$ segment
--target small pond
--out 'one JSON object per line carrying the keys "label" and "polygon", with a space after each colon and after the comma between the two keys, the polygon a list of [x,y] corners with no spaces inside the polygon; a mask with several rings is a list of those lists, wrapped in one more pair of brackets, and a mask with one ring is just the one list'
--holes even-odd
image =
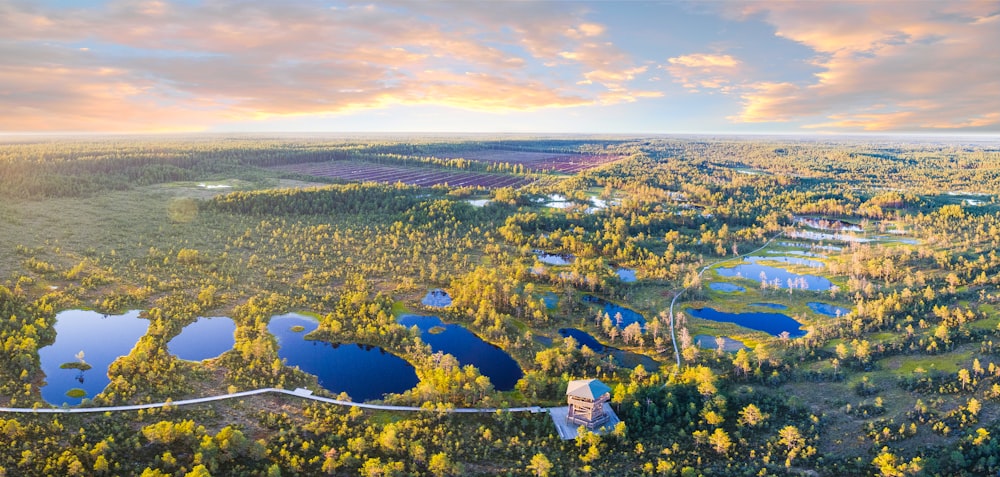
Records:
{"label": "small pond", "polygon": [[801,323],[786,315],[778,313],[757,312],[737,313],[722,312],[711,308],[696,309],[690,308],[685,311],[697,318],[721,322],[733,323],[748,328],[768,333],[774,336],[778,336],[783,332],[787,331],[790,337],[797,337],[804,336],[805,332],[800,329]]}
{"label": "small pond", "polygon": [[772,255],[793,255],[809,257],[821,258],[825,258],[827,256],[822,254],[800,250],[772,250],[765,253]]}
{"label": "small pond", "polygon": [[633,369],[640,365],[644,367],[648,373],[650,371],[655,371],[659,369],[659,363],[651,357],[645,355],[619,349],[615,348],[608,348],[610,355],[614,358],[616,365],[628,368]]}
{"label": "small pond", "polygon": [[468,199],[470,200],[466,200],[466,202],[473,206],[479,208],[484,207],[490,203],[491,203],[491,199]]}
{"label": "small pond", "polygon": [[715,291],[730,293],[737,292],[744,292],[747,290],[743,287],[738,285],[722,282],[713,282],[709,284],[709,288]]}
{"label": "small pond", "polygon": [[826,278],[814,275],[799,275],[780,268],[753,263],[745,263],[731,267],[722,267],[714,269],[722,277],[740,277],[760,282],[766,280],[769,285],[784,288],[806,289],[816,291],[828,290],[832,286],[832,282]]}
{"label": "small pond", "polygon": [[633,283],[637,281],[636,273],[635,270],[630,269],[626,268],[617,268],[615,271],[621,281],[627,283]]}
{"label": "small pond", "polygon": [[787,234],[788,237],[816,241],[836,241],[860,243],[868,243],[873,241],[876,239],[864,237],[860,237],[843,233],[825,233],[802,230],[794,230]]}
{"label": "small pond", "polygon": [[571,264],[575,258],[572,254],[553,254],[540,250],[533,251],[538,258],[539,261],[546,264],[559,266]]}
{"label": "small pond", "polygon": [[813,312],[829,316],[839,317],[844,316],[850,313],[850,310],[848,309],[830,304],[819,302],[808,302],[807,305]]}
{"label": "small pond", "polygon": [[[701,334],[694,336],[694,342],[699,348],[714,350],[718,348],[717,337],[709,335]],[[726,336],[722,336],[723,342],[723,351],[728,352],[735,352],[746,347],[743,342]]]}
{"label": "small pond", "polygon": [[580,347],[585,346],[598,353],[604,352],[604,346],[595,338],[587,332],[573,328],[562,328],[557,331],[563,338],[570,337],[574,338]]}
{"label": "small pond", "polygon": [[770,303],[758,302],[756,303],[751,303],[750,306],[762,307],[780,310],[784,310],[788,308],[785,304]]}
{"label": "small pond", "polygon": [[805,217],[795,217],[793,220],[798,223],[817,229],[839,231],[862,232],[863,230],[860,225],[836,219],[829,219]]}
{"label": "small pond", "polygon": [[[613,322],[622,330],[632,323],[639,323],[642,328],[645,329],[646,321],[642,315],[632,310],[607,301],[601,298],[589,294],[583,296],[583,300],[589,303],[593,303],[603,307],[603,313],[607,314]],[[621,322],[616,320],[617,314],[621,314]]]}
{"label": "small pond", "polygon": [[[55,405],[67,404],[72,405],[79,404],[83,398],[70,398],[65,393],[76,388],[81,389],[86,393],[85,398],[91,398],[103,391],[110,382],[107,373],[109,365],[120,356],[127,355],[142,336],[146,334],[150,322],[139,317],[140,310],[130,311],[122,315],[104,315],[95,311],[77,310],[67,310],[57,314],[54,329],[57,337],[52,345],[41,348],[38,352],[42,369],[46,375],[46,384],[40,388],[43,400]],[[81,351],[83,361],[92,368],[85,370],[60,368],[65,363],[78,363]]]}
{"label": "small pond", "polygon": [[547,292],[540,296],[545,305],[546,309],[554,309],[558,306],[559,296],[552,292]]}
{"label": "small pond", "polygon": [[824,262],[801,257],[791,256],[749,256],[744,258],[745,262],[755,263],[762,261],[770,261],[784,263],[794,265],[799,265],[814,268],[821,268],[825,266]]}
{"label": "small pond", "polygon": [[175,337],[167,344],[169,352],[182,360],[199,361],[216,357],[232,348],[235,343],[234,334],[236,327],[235,323],[229,317],[201,317],[197,321],[186,326],[179,335]]}
{"label": "small pond", "polygon": [[482,374],[489,377],[496,390],[507,391],[513,389],[515,384],[524,374],[515,360],[507,353],[500,348],[483,340],[469,330],[458,324],[445,324],[436,316],[411,315],[401,315],[397,322],[407,327],[417,326],[421,333],[421,339],[432,347],[435,352],[440,351],[452,355],[463,365],[472,365],[479,369]]}
{"label": "small pond", "polygon": [[[290,366],[297,366],[303,371],[317,376],[320,386],[334,393],[346,392],[356,402],[383,398],[385,393],[402,393],[414,387],[419,382],[414,367],[405,360],[378,347],[353,344],[337,344],[305,339],[306,335],[318,327],[318,321],[311,317],[294,313],[272,317],[267,328],[277,340],[279,346],[278,355]],[[296,327],[302,327],[302,331],[295,331]]]}
{"label": "small pond", "polygon": [[441,308],[449,306],[452,304],[452,300],[449,294],[445,290],[439,289],[436,289],[429,291],[421,301],[422,304],[426,306]]}

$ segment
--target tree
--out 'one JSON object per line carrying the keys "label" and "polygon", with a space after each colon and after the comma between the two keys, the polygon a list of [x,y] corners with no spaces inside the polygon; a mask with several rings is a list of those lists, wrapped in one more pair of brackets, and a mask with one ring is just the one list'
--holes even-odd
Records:
{"label": "tree", "polygon": [[432,456],[428,464],[428,469],[434,476],[439,477],[457,474],[459,471],[456,466],[446,454],[442,452],[443,453],[437,453]]}
{"label": "tree", "polygon": [[739,414],[740,414],[738,421],[741,424],[752,427],[756,427],[763,423],[769,416],[769,414],[763,413],[757,405],[750,403],[741,410]]}
{"label": "tree", "polygon": [[717,453],[724,455],[728,453],[733,444],[728,434],[721,428],[716,428],[709,438],[709,442]]}
{"label": "tree", "polygon": [[537,453],[532,458],[529,465],[527,466],[527,470],[531,471],[536,477],[548,477],[553,467],[553,466],[547,457],[541,453]]}

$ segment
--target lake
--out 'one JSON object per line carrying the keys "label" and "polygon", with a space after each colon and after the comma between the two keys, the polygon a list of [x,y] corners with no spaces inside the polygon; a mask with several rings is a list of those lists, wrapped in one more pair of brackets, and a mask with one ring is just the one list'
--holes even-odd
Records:
{"label": "lake", "polygon": [[201,317],[197,321],[186,326],[179,335],[173,338],[167,345],[169,352],[182,360],[199,361],[216,357],[232,348],[235,343],[234,334],[236,327],[235,323],[229,317]]}
{"label": "lake", "polygon": [[[94,311],[80,310],[67,310],[57,314],[54,329],[56,333],[55,343],[38,350],[42,369],[46,375],[46,384],[41,387],[42,398],[51,404],[58,405],[64,404],[75,405],[80,403],[83,398],[70,398],[65,394],[72,389],[79,388],[86,392],[86,398],[91,398],[103,391],[110,382],[107,373],[109,365],[117,358],[128,354],[142,336],[146,334],[150,322],[139,317],[140,310],[130,311],[122,315],[105,315]],[[85,362],[92,368],[82,372],[77,369],[60,369],[63,363],[78,362],[76,355],[82,351]]]}
{"label": "lake", "polygon": [[774,336],[778,336],[783,332],[787,331],[790,337],[797,337],[804,336],[805,332],[799,328],[802,324],[790,317],[779,313],[757,312],[735,313],[723,312],[708,307],[699,309],[690,308],[685,310],[694,317],[713,321],[734,323],[744,327],[768,333]]}
{"label": "lake", "polygon": [[709,284],[709,288],[715,291],[730,293],[735,292],[745,292],[746,290],[744,287],[729,283],[719,282],[714,282]]}
{"label": "lake", "polygon": [[806,289],[816,291],[828,290],[832,286],[832,282],[826,278],[814,275],[799,275],[780,268],[754,263],[745,263],[731,267],[721,267],[714,270],[722,277],[739,277],[759,281],[766,280],[769,285],[784,288]]}
{"label": "lake", "polygon": [[[607,301],[601,298],[588,294],[583,296],[583,300],[589,303],[593,303],[603,307],[603,313],[606,313],[617,326],[622,329],[633,323],[639,323],[644,330],[646,321],[642,315],[632,310]],[[616,321],[616,315],[620,313],[622,318],[620,322]]]}
{"label": "lake", "polygon": [[[303,371],[317,376],[320,386],[333,393],[345,392],[357,402],[383,398],[385,393],[402,393],[414,387],[419,382],[414,367],[403,359],[390,353],[379,347],[354,344],[337,344],[305,339],[306,335],[318,328],[318,322],[315,318],[295,313],[273,316],[268,325],[268,330],[276,337],[279,346],[278,355],[290,366],[297,366]],[[299,325],[305,330],[297,332],[291,329]]]}
{"label": "lake", "polygon": [[830,304],[819,302],[808,302],[807,305],[813,312],[820,314],[837,317],[844,316],[850,313],[850,310],[846,308],[840,307]]}
{"label": "lake", "polygon": [[604,351],[604,346],[595,338],[587,332],[573,328],[561,328],[557,331],[563,338],[570,337],[575,339],[579,347],[586,346],[592,350],[599,353]]}
{"label": "lake", "polygon": [[[472,365],[479,369],[482,375],[489,377],[495,389],[502,391],[511,390],[524,373],[514,359],[502,349],[485,341],[461,325],[455,324],[445,324],[439,317],[407,314],[400,316],[398,320],[400,324],[409,328],[415,326],[420,330],[422,340],[431,346],[435,353],[439,351],[452,355],[463,365]],[[430,331],[435,327],[435,332]]]}
{"label": "lake", "polygon": [[769,303],[759,302],[757,303],[751,303],[750,306],[764,307],[773,309],[784,310],[788,308],[785,304]]}

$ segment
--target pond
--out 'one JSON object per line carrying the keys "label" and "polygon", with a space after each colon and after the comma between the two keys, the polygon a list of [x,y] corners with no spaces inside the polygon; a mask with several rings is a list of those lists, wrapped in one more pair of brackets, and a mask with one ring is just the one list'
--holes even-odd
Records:
{"label": "pond", "polygon": [[796,238],[815,241],[836,241],[860,243],[866,243],[874,241],[874,238],[860,237],[843,233],[825,233],[801,230],[795,230],[785,234],[791,238]]}
{"label": "pond", "polygon": [[621,281],[627,283],[633,283],[637,281],[636,273],[635,270],[624,268],[619,268],[615,270],[615,271]]}
{"label": "pond", "polygon": [[[716,350],[718,348],[717,337],[709,335],[700,334],[695,336],[694,337],[694,341],[697,346],[704,349]],[[736,352],[746,347],[743,342],[726,336],[722,336],[723,342],[723,351],[728,352]]]}
{"label": "pond", "polygon": [[[334,393],[346,392],[354,401],[364,401],[383,398],[385,393],[402,393],[414,387],[419,382],[414,367],[405,360],[378,347],[353,344],[337,344],[305,339],[306,335],[318,327],[318,321],[311,317],[294,313],[271,317],[267,330],[278,340],[278,355],[290,366],[297,366],[303,371],[317,376],[320,386]],[[302,331],[295,331],[296,327],[302,327]]]}
{"label": "pond", "polygon": [[787,256],[749,256],[744,258],[745,261],[752,263],[756,263],[760,261],[771,261],[795,265],[799,265],[814,268],[821,268],[825,266],[824,262],[801,257]]}
{"label": "pond", "polygon": [[784,310],[788,308],[785,304],[770,303],[758,302],[756,303],[750,303],[750,306],[763,307],[780,310]]}
{"label": "pond", "polygon": [[608,346],[604,346],[588,333],[578,329],[570,328],[563,328],[558,330],[559,334],[564,337],[573,337],[577,342],[579,348],[586,346],[597,353],[606,353],[613,358],[615,365],[633,369],[641,365],[648,371],[656,371],[659,367],[659,363],[651,357],[644,355]]}
{"label": "pond", "polygon": [[604,346],[595,338],[587,332],[573,328],[561,328],[557,331],[563,338],[570,337],[575,339],[579,347],[586,346],[595,352],[600,353],[604,351]]}
{"label": "pond", "polygon": [[199,361],[216,357],[232,348],[235,343],[234,334],[236,327],[235,323],[229,317],[201,317],[195,322],[186,326],[179,335],[173,338],[167,344],[169,352],[182,360]]}
{"label": "pond", "polygon": [[844,316],[850,313],[850,310],[846,308],[840,307],[830,304],[819,302],[808,302],[807,305],[813,312],[829,316],[838,317]]}
{"label": "pond", "polygon": [[484,207],[492,202],[491,201],[490,199],[469,199],[465,201],[474,207],[475,207],[479,208]]}
{"label": "pond", "polygon": [[537,256],[539,261],[546,264],[559,266],[571,264],[575,258],[572,254],[553,254],[540,250],[534,250],[535,255]]}
{"label": "pond", "polygon": [[788,332],[790,337],[797,337],[804,336],[805,332],[799,328],[803,325],[787,315],[776,313],[757,312],[733,313],[719,311],[712,308],[706,308],[696,309],[690,308],[685,310],[694,317],[713,321],[734,323],[744,327],[768,333],[774,336],[778,336],[783,332]]}
{"label": "pond", "polygon": [[768,286],[782,288],[806,289],[817,291],[828,290],[832,285],[831,281],[823,277],[812,275],[799,275],[783,269],[754,263],[745,263],[732,267],[721,267],[714,270],[722,277],[739,277],[754,280],[759,282],[767,280]]}
{"label": "pond", "polygon": [[772,250],[765,253],[772,255],[796,255],[801,256],[821,258],[825,258],[827,256],[822,254],[801,250]]}
{"label": "pond", "polygon": [[516,361],[507,353],[500,348],[483,340],[469,330],[458,324],[445,324],[439,317],[415,315],[401,315],[397,322],[406,327],[417,326],[421,333],[421,339],[432,347],[435,352],[439,351],[452,355],[463,365],[472,365],[479,369],[482,375],[489,377],[495,389],[502,391],[511,390],[523,374]]}
{"label": "pond", "polygon": [[540,296],[545,305],[546,309],[554,309],[558,306],[559,296],[552,292],[547,292]]}
{"label": "pond", "polygon": [[441,308],[449,306],[452,304],[452,300],[449,294],[444,289],[434,289],[429,291],[421,301],[422,304],[426,306]]}
{"label": "pond", "polygon": [[747,290],[743,287],[738,285],[722,282],[714,282],[709,284],[709,288],[715,291],[730,293],[737,292],[744,292]]}
{"label": "pond", "polygon": [[793,220],[797,223],[805,225],[813,228],[825,230],[860,232],[864,231],[860,225],[836,219],[830,219],[803,217],[794,217]]}
{"label": "pond", "polygon": [[[57,337],[52,345],[41,348],[38,352],[42,369],[46,375],[46,384],[40,388],[43,400],[55,405],[67,404],[72,405],[79,404],[83,398],[91,398],[103,391],[110,382],[107,373],[109,365],[120,356],[127,355],[148,329],[149,322],[139,317],[140,310],[130,311],[122,315],[104,315],[95,311],[79,310],[67,310],[57,314],[54,329]],[[81,359],[92,368],[86,371],[70,368],[60,368],[65,363],[78,363]],[[73,389],[82,389],[86,394],[82,397],[70,398],[66,393]]]}
{"label": "pond", "polygon": [[[603,313],[607,314],[610,319],[622,330],[632,323],[639,323],[642,328],[645,329],[646,321],[642,315],[632,310],[607,301],[601,298],[589,294],[583,296],[583,300],[589,303],[593,303],[603,307]],[[616,317],[620,313],[621,319],[619,322]]]}

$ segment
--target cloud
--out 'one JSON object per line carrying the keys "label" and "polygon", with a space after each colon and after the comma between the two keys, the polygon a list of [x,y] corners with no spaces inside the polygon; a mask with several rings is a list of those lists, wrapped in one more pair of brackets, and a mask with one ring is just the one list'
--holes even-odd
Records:
{"label": "cloud", "polygon": [[701,89],[724,89],[740,72],[741,62],[730,55],[720,54],[694,53],[670,58],[662,68],[666,70],[680,83],[691,92],[697,92]]}
{"label": "cloud", "polygon": [[742,18],[759,17],[776,27],[775,35],[809,46],[817,54],[810,61],[822,69],[811,81],[779,83],[767,82],[745,84],[741,90],[744,109],[733,119],[746,122],[801,120],[811,127],[877,131],[910,131],[965,128],[975,130],[1000,131],[1000,58],[1000,13],[995,2],[970,2],[921,3],[893,2],[790,2],[744,4],[736,15]]}
{"label": "cloud", "polygon": [[219,122],[307,114],[336,114],[395,105],[441,105],[480,111],[519,111],[636,101],[657,93],[633,89],[630,83],[646,69],[609,41],[606,27],[590,19],[584,7],[550,2],[494,2],[486,8],[473,2],[382,2],[375,4],[337,4],[308,0],[293,2],[206,0],[201,2],[113,0],[101,6],[58,8],[41,3],[0,0],[0,108],[13,113],[0,116],[0,130],[95,130],[205,128]]}

